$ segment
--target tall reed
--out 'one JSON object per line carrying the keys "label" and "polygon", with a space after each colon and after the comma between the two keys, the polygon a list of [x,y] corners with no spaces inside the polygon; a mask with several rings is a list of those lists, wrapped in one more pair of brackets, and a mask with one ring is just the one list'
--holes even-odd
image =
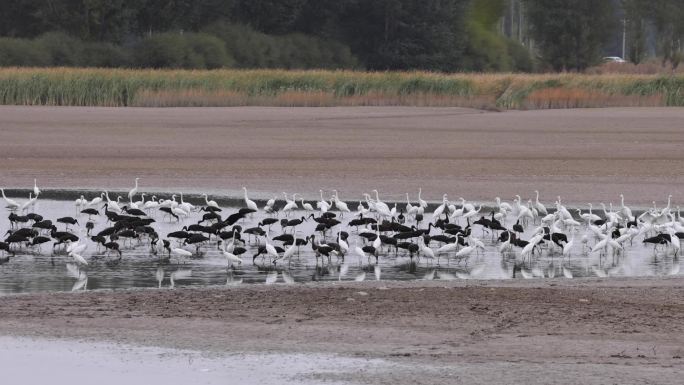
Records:
{"label": "tall reed", "polygon": [[525,109],[652,105],[659,106],[684,106],[684,75],[606,74],[587,75],[579,74],[448,74],[420,72],[295,71],[277,70],[214,70],[210,71],[53,68],[0,68],[0,104],[11,105],[118,106],[241,106],[252,105],[275,106],[374,106],[390,105],[411,106],[456,106],[504,109]]}

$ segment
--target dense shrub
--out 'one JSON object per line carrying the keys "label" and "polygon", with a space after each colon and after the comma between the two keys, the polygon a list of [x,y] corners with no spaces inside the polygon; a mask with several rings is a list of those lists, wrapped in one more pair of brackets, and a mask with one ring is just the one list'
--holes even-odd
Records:
{"label": "dense shrub", "polygon": [[50,64],[54,66],[78,66],[83,65],[83,42],[77,39],[60,32],[49,32],[38,37],[35,41],[38,46],[47,53],[50,59]]}
{"label": "dense shrub", "polygon": [[185,68],[187,49],[184,38],[180,34],[166,33],[152,36],[148,38],[144,39],[134,46],[133,50],[133,54],[135,65],[142,67],[157,68]]}
{"label": "dense shrub", "polygon": [[193,33],[183,34],[170,32],[154,35],[144,39],[133,47],[134,66],[149,68],[177,68],[200,69],[212,69],[230,66],[233,61],[227,54],[224,43],[217,37],[202,33]]}
{"label": "dense shrub", "polygon": [[84,44],[82,56],[83,60],[81,66],[88,67],[107,67],[111,68],[122,67],[127,67],[131,65],[130,53],[121,47],[108,43],[97,43],[93,42]]}
{"label": "dense shrub", "polygon": [[299,34],[292,34],[280,36],[267,35],[256,31],[246,26],[219,22],[211,25],[204,29],[205,32],[216,36],[225,42],[225,46],[229,56],[235,59],[235,66],[241,68],[274,68],[297,69],[322,68],[353,68],[357,67],[357,61],[347,46],[338,42]]}
{"label": "dense shrub", "polygon": [[501,17],[506,7],[506,2],[502,0],[471,0],[468,10],[468,16],[465,21],[466,44],[464,53],[463,68],[470,71],[527,72],[533,70],[533,62],[529,50],[516,41],[505,37],[500,33],[501,23]]}
{"label": "dense shrub", "polygon": [[512,39],[506,39],[507,51],[511,61],[511,69],[516,72],[533,72],[535,69],[535,65],[531,54],[530,53],[529,49],[524,46],[517,41]]}
{"label": "dense shrub", "polygon": [[201,68],[212,69],[233,66],[234,62],[233,58],[227,54],[224,42],[215,36],[203,33],[194,33],[184,35],[188,46],[189,53],[193,58],[193,62],[197,64],[191,68]]}
{"label": "dense shrub", "polygon": [[26,39],[0,38],[0,66],[4,67],[15,66],[45,66],[51,64],[49,56],[46,52],[33,41]]}

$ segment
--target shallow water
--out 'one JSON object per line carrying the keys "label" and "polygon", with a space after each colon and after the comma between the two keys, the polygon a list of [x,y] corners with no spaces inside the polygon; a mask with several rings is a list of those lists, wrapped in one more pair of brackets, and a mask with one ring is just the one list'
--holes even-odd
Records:
{"label": "shallow water", "polygon": [[[681,258],[675,258],[670,252],[643,245],[640,238],[626,244],[624,253],[616,257],[588,254],[579,239],[587,230],[580,228],[576,234],[575,247],[569,258],[562,258],[559,249],[545,250],[531,260],[521,261],[519,248],[502,256],[495,241],[477,225],[473,227],[473,235],[481,238],[486,245],[485,252],[460,262],[453,259],[453,253],[436,260],[421,259],[419,263],[411,263],[411,259],[403,251],[383,250],[376,268],[374,258],[368,265],[368,260],[349,253],[344,261],[335,257],[317,260],[310,246],[301,247],[299,256],[294,256],[290,262],[280,260],[276,267],[258,257],[252,265],[252,256],[256,251],[256,243],[249,244],[241,265],[231,269],[213,241],[201,248],[199,254],[191,258],[160,258],[161,254],[153,256],[147,243],[122,246],[123,258],[119,261],[115,254],[106,254],[87,238],[88,247],[83,254],[89,265],[80,268],[73,263],[73,259],[58,249],[53,254],[51,242],[44,244],[42,249],[18,250],[16,256],[0,266],[0,294],[32,292],[140,288],[158,288],[221,285],[255,284],[336,280],[384,279],[395,280],[428,279],[519,279],[533,277],[568,279],[567,277],[662,276],[680,274]],[[80,225],[73,229],[82,239],[86,239],[84,225],[89,217],[77,213],[72,201],[39,200],[34,211],[53,221],[62,216],[78,216]],[[157,221],[152,225],[163,239],[168,232],[179,230],[184,224],[197,223],[202,214],[194,213],[180,223],[163,218],[162,211],[151,214]],[[239,222],[243,229],[254,226],[266,216],[263,212]],[[350,232],[349,247],[353,248],[356,242],[360,242],[355,229],[339,225],[333,230]],[[313,233],[316,223],[310,220],[297,227],[303,237]],[[96,225],[93,234],[108,226],[105,215],[92,218]],[[273,224],[271,228],[271,238],[281,233],[280,224]],[[235,212],[238,208],[223,208],[222,217]],[[521,239],[528,239],[535,226],[529,226]],[[10,227],[6,218],[0,227],[3,233]],[[291,213],[290,218],[298,218],[309,213],[303,212]],[[2,207],[0,214],[4,219],[10,213]],[[341,220],[345,223],[351,218],[349,214]],[[187,251],[195,251],[194,246],[186,246]],[[440,233],[439,229],[433,229],[433,234]],[[59,224],[58,229],[63,231],[64,225]],[[334,236],[328,235],[328,240],[334,240]],[[593,245],[593,237],[588,246]]]}
{"label": "shallow water", "polygon": [[[331,354],[247,353],[214,354],[203,352],[152,347],[143,347],[106,343],[98,343],[63,340],[39,340],[0,336],[0,360],[3,364],[3,377],[13,383],[31,384],[94,383],[101,385],[118,385],[124,383],[132,385],[163,384],[167,385],[206,384],[313,384],[324,382],[331,384],[346,383],[335,379],[345,373],[353,373],[360,370],[381,373],[399,365],[377,359],[350,358]],[[40,370],[36,370],[38,362]]]}

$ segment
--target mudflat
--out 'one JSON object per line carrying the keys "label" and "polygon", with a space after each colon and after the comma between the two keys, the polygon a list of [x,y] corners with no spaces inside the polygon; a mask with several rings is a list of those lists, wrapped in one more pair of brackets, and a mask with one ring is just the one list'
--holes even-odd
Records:
{"label": "mudflat", "polygon": [[335,283],[296,285],[249,285],[240,287],[172,290],[134,290],[126,291],[19,295],[0,298],[0,335],[73,338],[199,350],[207,352],[230,352],[336,354],[342,357],[381,359],[401,364],[396,370],[380,372],[350,372],[326,375],[320,380],[382,384],[485,383],[580,384],[680,383],[684,364],[684,293],[681,277],[660,280],[619,278],[521,281],[442,281]]}
{"label": "mudflat", "polygon": [[[191,108],[174,109],[18,107],[0,107],[0,187],[31,187],[35,177],[42,188],[128,189],[136,176],[141,178],[140,192],[148,189],[237,195],[241,186],[249,186],[252,195],[265,197],[284,191],[316,196],[319,189],[338,189],[342,198],[350,200],[377,188],[385,200],[400,200],[422,187],[425,199],[439,199],[443,193],[475,200],[511,199],[515,193],[528,197],[537,189],[546,203],[561,195],[565,204],[616,201],[622,192],[630,205],[649,205],[653,199],[663,203],[671,193],[676,203],[684,198],[684,123],[684,108],[649,108],[489,112],[452,108]],[[522,383],[533,384],[680,383],[684,364],[684,280],[677,278],[477,281],[436,281],[337,283],[166,290],[142,290],[31,294],[0,297],[0,335],[76,339],[196,350],[215,353],[335,354],[343,358],[381,359],[397,365],[388,370],[323,373],[313,380],[397,385],[447,383],[477,384]]]}
{"label": "mudflat", "polygon": [[352,200],[376,188],[385,200],[401,200],[408,191],[414,196],[421,186],[427,199],[440,199],[444,192],[453,198],[490,201],[497,196],[509,201],[516,193],[529,198],[535,188],[541,192],[542,200],[551,201],[560,194],[566,203],[617,201],[623,192],[628,204],[648,206],[654,200],[663,203],[671,193],[675,201],[684,199],[684,150],[684,108],[623,108],[492,112],[458,108],[271,108],[261,107],[225,108],[114,108],[2,106],[0,112],[1,185],[7,187],[28,187],[36,177],[44,188],[124,189],[131,185],[134,177],[142,177],[141,191],[150,188],[235,195],[243,185],[262,198],[282,191],[303,193],[308,197],[316,196],[319,189],[338,189],[342,198]]}

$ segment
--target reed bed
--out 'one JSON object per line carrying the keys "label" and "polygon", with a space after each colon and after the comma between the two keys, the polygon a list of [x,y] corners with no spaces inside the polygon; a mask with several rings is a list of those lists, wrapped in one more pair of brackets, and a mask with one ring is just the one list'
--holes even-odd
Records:
{"label": "reed bed", "polygon": [[0,104],[13,105],[182,107],[191,106],[454,106],[490,109],[532,109],[621,106],[684,106],[684,75],[640,74],[446,74],[422,72],[297,71],[275,70],[213,70],[209,71],[52,68],[0,68]]}

